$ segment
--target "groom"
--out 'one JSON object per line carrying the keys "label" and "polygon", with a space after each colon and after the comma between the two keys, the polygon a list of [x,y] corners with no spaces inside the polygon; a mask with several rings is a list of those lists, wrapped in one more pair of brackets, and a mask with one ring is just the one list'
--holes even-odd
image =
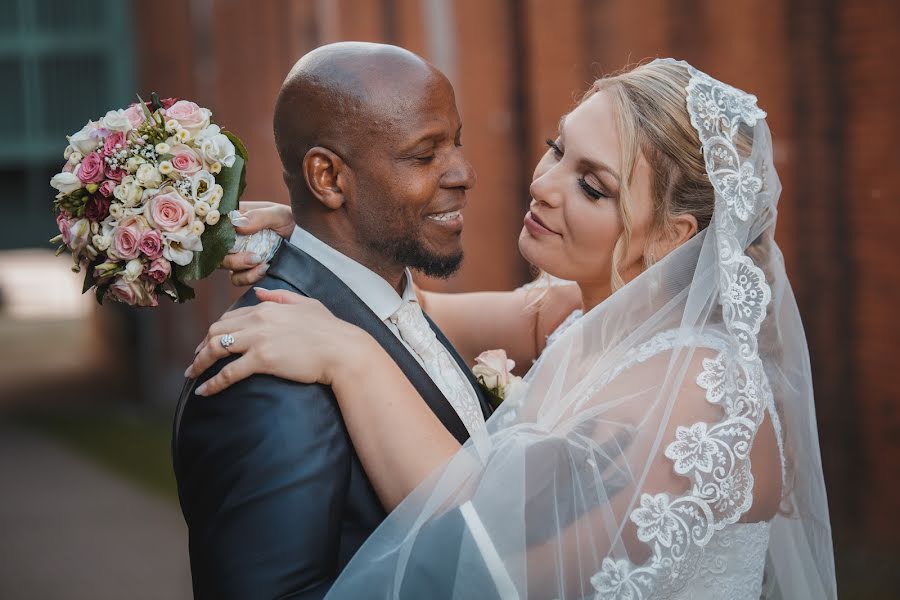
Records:
{"label": "groom", "polygon": [[[322,47],[304,56],[293,68],[280,90],[274,117],[275,139],[298,228],[288,243],[282,243],[260,287],[294,291],[321,301],[331,312],[369,332],[390,354],[443,424],[462,443],[490,410],[468,368],[436,326],[418,309],[409,268],[434,276],[449,276],[462,261],[460,212],[476,176],[458,146],[461,126],[451,85],[433,66],[404,49],[376,44],[342,43]],[[197,396],[194,389],[229,363],[226,359],[185,385],[174,422],[173,459],[182,509],[189,528],[192,576],[195,598],[322,598],[357,549],[386,515],[355,453],[330,387],[300,384],[270,376],[253,376],[212,397]],[[251,289],[235,306],[246,306],[258,303]],[[437,368],[438,358],[452,358],[453,372]]]}

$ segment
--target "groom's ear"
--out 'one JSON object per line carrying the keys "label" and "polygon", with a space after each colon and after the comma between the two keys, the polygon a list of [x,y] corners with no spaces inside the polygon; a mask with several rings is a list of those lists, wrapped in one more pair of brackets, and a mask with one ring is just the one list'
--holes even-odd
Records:
{"label": "groom's ear", "polygon": [[344,204],[344,196],[347,173],[347,166],[338,155],[324,147],[317,146],[310,149],[306,154],[303,160],[303,171],[307,186],[314,197],[329,209],[336,210]]}

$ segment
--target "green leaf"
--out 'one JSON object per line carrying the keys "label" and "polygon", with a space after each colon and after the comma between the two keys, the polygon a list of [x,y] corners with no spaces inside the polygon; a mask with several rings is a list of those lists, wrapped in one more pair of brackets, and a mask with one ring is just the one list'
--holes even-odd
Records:
{"label": "green leaf", "polygon": [[232,142],[235,147],[237,154],[241,156],[245,162],[249,162],[249,154],[245,146],[238,136],[231,132],[226,130],[222,130],[222,133]]}
{"label": "green leaf", "polygon": [[201,252],[195,253],[191,263],[183,267],[176,267],[176,278],[180,281],[198,280],[207,277],[221,265],[222,261],[234,245],[235,239],[235,230],[227,214],[236,209],[240,195],[240,185],[243,178],[244,168],[244,162],[242,157],[236,156],[232,167],[223,169],[215,178],[217,183],[222,185],[224,194],[218,209],[222,217],[216,225],[207,227],[201,237],[203,248]]}
{"label": "green leaf", "polygon": [[82,294],[86,293],[88,291],[95,285],[95,281],[93,275],[95,267],[103,262],[103,257],[100,255],[94,258],[86,268],[86,271],[83,285]]}
{"label": "green leaf", "polygon": [[[177,296],[175,300],[177,302],[182,303],[195,298],[195,293],[194,289],[176,278],[172,278],[170,281]],[[168,298],[168,294],[165,294]]]}
{"label": "green leaf", "polygon": [[103,300],[106,294],[107,290],[109,286],[107,285],[103,285],[101,286],[97,286],[96,291],[95,289],[96,298],[99,304],[103,305]]}
{"label": "green leaf", "polygon": [[158,95],[155,91],[151,93],[151,105],[154,112],[162,108],[163,106]]}
{"label": "green leaf", "polygon": [[145,117],[145,121],[153,121],[152,115],[146,104],[138,94],[137,96],[139,102]]}

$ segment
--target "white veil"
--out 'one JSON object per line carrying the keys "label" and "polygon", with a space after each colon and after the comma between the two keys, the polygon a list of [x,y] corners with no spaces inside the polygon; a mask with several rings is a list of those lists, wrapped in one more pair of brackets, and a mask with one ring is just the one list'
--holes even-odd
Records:
{"label": "white veil", "polygon": [[[836,598],[830,526],[820,458],[807,345],[795,302],[774,237],[780,184],[773,165],[771,136],[755,97],[717,81],[681,62],[689,73],[686,102],[716,195],[711,225],[590,311],[551,345],[525,379],[527,384],[509,398],[488,422],[487,432],[469,441],[457,455],[402,502],[358,552],[334,585],[328,598],[625,598],[735,597],[721,589],[698,594],[693,587],[701,576],[744,569],[751,580],[763,578],[763,598]],[[749,545],[737,549],[738,561],[724,559],[728,544],[755,526],[758,557]]]}

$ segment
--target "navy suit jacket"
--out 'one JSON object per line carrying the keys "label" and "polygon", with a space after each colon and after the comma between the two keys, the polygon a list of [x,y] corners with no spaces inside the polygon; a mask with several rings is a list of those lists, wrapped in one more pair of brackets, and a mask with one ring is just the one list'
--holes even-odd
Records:
{"label": "navy suit jacket", "polygon": [[[271,376],[254,375],[209,398],[194,395],[194,388],[220,370],[232,357],[216,364],[197,379],[186,381],[175,416],[172,450],[181,508],[188,526],[193,587],[196,598],[237,599],[322,598],[358,548],[386,516],[354,450],[330,386],[301,384]],[[445,427],[462,443],[469,437],[466,428],[437,386],[399,340],[347,286],[321,264],[291,244],[282,243],[260,287],[289,290],[319,300],[337,316],[368,331],[392,357]],[[491,410],[469,369],[432,322],[436,334],[470,379],[487,417]],[[234,307],[255,305],[258,301],[252,289],[241,297]]]}

